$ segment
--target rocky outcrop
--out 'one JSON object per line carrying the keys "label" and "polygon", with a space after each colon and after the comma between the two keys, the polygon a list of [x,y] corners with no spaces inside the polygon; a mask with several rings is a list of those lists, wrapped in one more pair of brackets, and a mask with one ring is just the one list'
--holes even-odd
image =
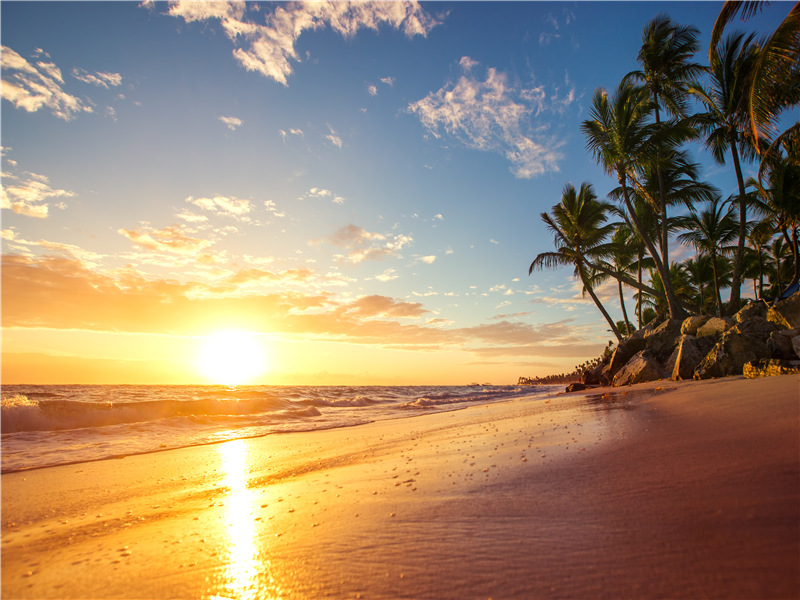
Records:
{"label": "rocky outcrop", "polygon": [[670,379],[677,380],[692,379],[695,371],[708,353],[715,344],[714,339],[710,337],[703,337],[699,338],[688,334],[680,337],[673,353],[665,366]]}
{"label": "rocky outcrop", "polygon": [[575,382],[568,385],[565,390],[567,392],[582,391],[586,389],[586,385],[582,383]]}
{"label": "rocky outcrop", "polygon": [[698,366],[694,374],[694,379],[705,379],[743,374],[744,363],[769,358],[769,351],[765,342],[755,337],[727,330]]}
{"label": "rocky outcrop", "polygon": [[733,317],[692,316],[684,320],[667,320],[649,325],[621,341],[606,362],[584,376],[584,384],[625,385],[669,377],[674,380],[687,379],[704,379],[744,374],[745,368],[754,376],[761,371],[765,374],[789,372],[786,361],[797,361],[800,357],[800,291],[790,298],[770,307],[764,302],[750,302]]}
{"label": "rocky outcrop", "polygon": [[778,302],[767,311],[766,318],[773,323],[780,329],[791,329],[800,327],[800,292],[799,292],[786,299]]}
{"label": "rocky outcrop", "polygon": [[743,373],[746,378],[752,378],[792,374],[800,374],[800,361],[789,361],[777,359],[766,359],[755,362],[751,362],[744,364]]}
{"label": "rocky outcrop", "polygon": [[613,386],[630,385],[642,382],[651,381],[665,378],[665,370],[656,358],[655,353],[650,350],[645,349],[634,355],[616,375],[613,380]]}

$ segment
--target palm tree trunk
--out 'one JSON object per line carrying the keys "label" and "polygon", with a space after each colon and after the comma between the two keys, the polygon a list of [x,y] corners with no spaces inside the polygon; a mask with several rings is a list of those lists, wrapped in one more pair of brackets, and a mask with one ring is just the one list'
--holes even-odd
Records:
{"label": "palm tree trunk", "polygon": [[631,334],[624,298],[622,282],[618,280],[618,288],[621,308],[623,315],[625,326],[626,336]]}
{"label": "palm tree trunk", "polygon": [[668,267],[664,265],[657,250],[639,222],[630,199],[625,174],[621,173],[619,178],[623,193],[624,201],[630,217],[634,225],[647,248],[656,266],[657,271],[661,278],[671,319],[682,319],[686,317],[686,311],[680,304],[675,295],[670,276]]}
{"label": "palm tree trunk", "polygon": [[734,261],[734,268],[732,277],[729,310],[731,314],[738,312],[740,301],[740,292],[744,252],[747,229],[747,221],[745,187],[741,169],[737,144],[736,133],[735,131],[731,133],[730,144],[739,191],[739,238]]}
{"label": "palm tree trunk", "polygon": [[[656,170],[659,189],[659,201],[662,219],[661,226],[661,236],[660,243],[663,262],[669,267],[668,233],[667,208],[664,178],[661,170],[660,161],[661,156],[659,149],[657,156]],[[655,123],[658,128],[660,125],[660,113],[658,101],[658,95],[654,92],[655,114]]]}
{"label": "palm tree trunk", "polygon": [[763,260],[763,247],[759,245],[758,250],[759,272],[759,290],[757,296],[758,299],[763,299],[763,274],[764,269]]}
{"label": "palm tree trunk", "polygon": [[593,289],[583,271],[582,265],[578,265],[578,272],[584,287],[610,326],[611,330],[619,342],[623,339],[615,324],[594,292]]}
{"label": "palm tree trunk", "polygon": [[[643,253],[639,253],[638,259],[637,274],[637,280],[640,285],[642,281],[642,262],[644,257]],[[637,307],[638,329],[642,329],[642,310],[641,293]]]}
{"label": "palm tree trunk", "polygon": [[641,283],[641,277],[638,282],[624,273],[619,272],[609,268],[599,263],[593,263],[586,260],[585,265],[599,272],[612,277],[618,281],[657,297],[663,297],[658,291],[648,286]]}
{"label": "palm tree trunk", "polygon": [[720,317],[722,316],[722,304],[719,284],[717,270],[717,263],[715,254],[711,254],[712,267],[716,300],[717,308],[717,316]]}

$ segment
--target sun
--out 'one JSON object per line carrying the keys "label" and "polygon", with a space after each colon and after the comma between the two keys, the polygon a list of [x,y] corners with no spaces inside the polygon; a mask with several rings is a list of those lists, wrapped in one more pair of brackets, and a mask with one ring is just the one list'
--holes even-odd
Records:
{"label": "sun", "polygon": [[256,378],[268,371],[268,363],[264,345],[257,335],[249,332],[239,331],[220,331],[205,338],[198,355],[197,367],[200,372],[210,383],[228,385],[239,385],[253,383]]}

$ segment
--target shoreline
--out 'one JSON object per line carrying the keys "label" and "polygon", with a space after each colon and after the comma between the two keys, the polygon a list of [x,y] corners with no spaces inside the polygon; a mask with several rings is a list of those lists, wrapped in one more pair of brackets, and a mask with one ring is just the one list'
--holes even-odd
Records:
{"label": "shoreline", "polygon": [[755,380],[659,381],[622,388],[593,388],[531,403],[518,399],[459,410],[376,422],[349,428],[287,433],[2,475],[2,597],[281,597],[362,598],[787,597],[800,596],[800,376],[789,375]]}

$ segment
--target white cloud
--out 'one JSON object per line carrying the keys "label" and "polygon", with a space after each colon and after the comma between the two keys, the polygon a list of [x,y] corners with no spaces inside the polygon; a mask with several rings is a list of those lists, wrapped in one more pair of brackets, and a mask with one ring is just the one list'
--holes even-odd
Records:
{"label": "white cloud", "polygon": [[218,19],[227,35],[238,44],[232,54],[245,69],[259,73],[284,85],[288,85],[288,78],[293,72],[292,61],[301,62],[294,44],[303,32],[328,27],[346,38],[351,38],[361,29],[368,28],[377,31],[382,24],[402,31],[410,38],[416,35],[425,36],[439,22],[432,17],[416,2],[382,2],[330,1],[278,4],[265,18],[259,13],[259,20],[250,20],[245,2],[210,2],[170,1],[169,14],[189,22]]}
{"label": "white cloud", "polygon": [[381,82],[391,87],[393,86],[395,82],[395,78],[393,77],[385,77],[380,79]]}
{"label": "white cloud", "polygon": [[379,260],[390,257],[400,256],[400,251],[413,242],[413,237],[402,234],[394,235],[371,232],[351,224],[339,229],[332,235],[320,240],[312,240],[310,244],[318,244],[326,241],[338,247],[348,250],[347,261],[356,264],[369,260]]}
{"label": "white cloud", "polygon": [[138,245],[150,250],[162,253],[176,254],[189,256],[195,254],[211,245],[211,241],[192,237],[184,226],[169,226],[158,230],[145,225],[139,230],[118,229],[118,233]]}
{"label": "white cloud", "polygon": [[230,131],[234,131],[243,124],[242,120],[236,117],[232,117],[220,116],[219,120],[225,124]]}
{"label": "white cloud", "polygon": [[269,200],[264,201],[264,205],[267,211],[275,217],[282,218],[286,216],[285,212],[277,210],[277,206],[274,201]]}
{"label": "white cloud", "polygon": [[[47,200],[58,198],[67,198],[76,196],[74,192],[56,188],[50,186],[48,177],[34,173],[26,173],[20,176],[13,173],[3,172],[2,176],[4,180],[0,194],[0,208],[11,210],[16,213],[35,218],[46,218],[49,214],[50,205]],[[58,208],[67,208],[63,201],[52,205]]]}
{"label": "white cloud", "polygon": [[333,145],[341,149],[343,146],[343,142],[341,138],[333,128],[329,128],[330,134],[326,136],[326,139]]}
{"label": "white cloud", "polygon": [[420,100],[409,105],[408,110],[417,116],[428,132],[436,138],[440,138],[443,132],[457,139],[469,148],[501,154],[511,163],[511,170],[517,178],[527,178],[559,170],[558,162],[563,156],[558,150],[561,143],[544,133],[543,123],[532,123],[532,118],[545,110],[545,90],[541,87],[525,88],[509,81],[507,76],[493,68],[488,69],[485,80],[477,79],[470,70],[477,64],[466,56],[460,61],[466,72],[455,84],[451,83]]}
{"label": "white cloud", "polygon": [[316,198],[329,199],[335,204],[343,204],[345,200],[342,196],[335,195],[332,191],[315,187],[313,187],[303,196],[297,199],[312,198]]}
{"label": "white cloud", "polygon": [[378,275],[374,278],[382,282],[387,282],[392,280],[399,279],[395,269],[390,268]]}
{"label": "white cloud", "polygon": [[52,62],[45,62],[46,53],[37,50],[40,60],[32,64],[9,47],[2,46],[0,54],[0,63],[3,73],[3,78],[1,90],[2,98],[11,102],[15,107],[31,112],[35,112],[44,107],[48,108],[55,117],[68,121],[73,119],[79,112],[93,112],[92,106],[76,97],[69,94],[62,89],[64,82],[60,69]]}
{"label": "white cloud", "polygon": [[370,85],[367,87],[368,93],[372,96],[376,96],[378,92],[377,87],[374,85]]}
{"label": "white cloud", "polygon": [[292,128],[288,131],[281,129],[279,132],[283,141],[285,142],[288,135],[291,135],[300,137],[304,136],[304,132],[300,129],[296,128]]}
{"label": "white cloud", "polygon": [[97,72],[93,74],[87,72],[83,69],[78,68],[74,68],[72,72],[73,77],[85,83],[86,83],[107,89],[111,86],[115,87],[121,85],[122,81],[122,76],[118,73],[111,73]]}
{"label": "white cloud", "polygon": [[218,215],[230,216],[243,221],[248,221],[248,214],[252,210],[252,206],[249,200],[223,196],[216,196],[212,198],[204,198],[206,197],[195,198],[189,195],[185,201],[198,207]]}
{"label": "white cloud", "polygon": [[420,261],[426,264],[433,264],[435,261],[437,257],[434,255],[427,255],[429,256],[423,256],[419,257]]}

